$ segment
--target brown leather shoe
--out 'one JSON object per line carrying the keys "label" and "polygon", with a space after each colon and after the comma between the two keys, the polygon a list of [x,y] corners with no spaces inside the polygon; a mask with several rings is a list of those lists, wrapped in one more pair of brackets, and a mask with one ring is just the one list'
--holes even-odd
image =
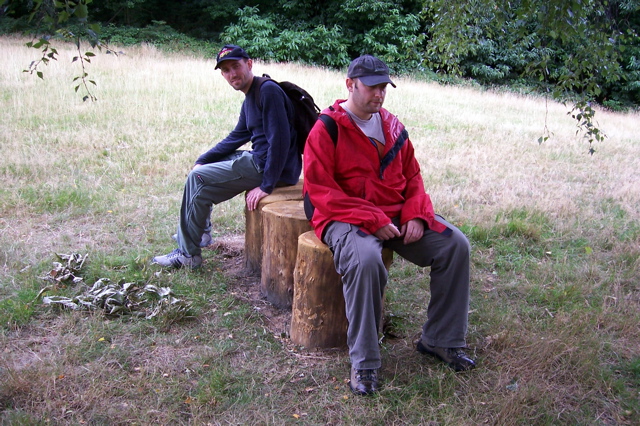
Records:
{"label": "brown leather shoe", "polygon": [[446,348],[431,346],[422,343],[422,341],[417,341],[416,348],[418,352],[436,357],[447,364],[457,372],[470,370],[476,367],[475,362],[470,358],[467,355],[462,348]]}
{"label": "brown leather shoe", "polygon": [[351,368],[351,375],[349,385],[352,392],[357,395],[369,395],[378,392],[378,378],[376,369],[359,369]]}

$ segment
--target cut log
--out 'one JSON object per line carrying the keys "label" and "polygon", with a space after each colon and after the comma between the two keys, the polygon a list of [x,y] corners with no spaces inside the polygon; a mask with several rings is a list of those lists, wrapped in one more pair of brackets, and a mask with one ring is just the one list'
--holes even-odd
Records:
{"label": "cut log", "polygon": [[251,273],[259,274],[261,270],[263,250],[263,229],[261,213],[263,208],[267,205],[277,202],[298,200],[302,200],[302,179],[298,184],[291,186],[278,187],[274,189],[272,193],[260,200],[256,209],[252,211],[247,210],[245,202],[245,224],[244,265],[247,271]]}
{"label": "cut log", "polygon": [[299,236],[298,243],[298,252],[294,276],[294,293],[290,336],[293,343],[312,349],[320,348],[346,347],[347,321],[341,279],[334,266],[332,253],[328,247],[317,238],[314,232],[310,231]]}
{"label": "cut log", "polygon": [[261,293],[270,302],[279,308],[290,309],[294,293],[293,276],[297,255],[299,235],[312,229],[305,215],[302,201],[283,201],[269,204],[262,209],[263,237],[263,252],[261,272]]}
{"label": "cut log", "polygon": [[[342,284],[340,275],[336,272],[331,251],[326,244],[322,243],[311,230],[300,235],[298,239],[298,250],[296,264],[294,272],[294,293],[290,334],[292,342],[310,349],[342,348],[347,346],[346,336],[348,324],[346,316]],[[384,249],[382,254],[385,265],[388,269],[393,261],[393,251],[389,249]]]}

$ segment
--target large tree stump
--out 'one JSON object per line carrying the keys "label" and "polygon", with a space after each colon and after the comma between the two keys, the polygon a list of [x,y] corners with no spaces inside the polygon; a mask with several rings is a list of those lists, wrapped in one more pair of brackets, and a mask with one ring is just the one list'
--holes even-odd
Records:
{"label": "large tree stump", "polygon": [[[336,272],[333,260],[333,256],[328,246],[319,240],[313,231],[300,234],[298,241],[298,250],[296,264],[294,272],[294,293],[290,334],[292,342],[310,349],[321,349],[346,347],[347,343],[346,335],[348,324],[346,316],[342,284],[340,275]],[[388,270],[393,260],[393,251],[385,248],[382,253],[384,263]]]}
{"label": "large tree stump", "polygon": [[297,185],[280,187],[275,188],[271,194],[260,200],[256,209],[252,211],[247,210],[245,203],[245,222],[244,265],[248,272],[253,273],[260,273],[261,269],[263,252],[263,236],[262,209],[267,205],[277,202],[298,200],[302,200],[302,186],[303,182],[301,179]]}
{"label": "large tree stump", "polygon": [[293,274],[296,262],[299,235],[312,229],[305,215],[302,201],[283,201],[265,206],[262,211],[263,235],[263,252],[261,274],[261,293],[275,306],[286,309],[291,308],[294,290],[293,281]]}

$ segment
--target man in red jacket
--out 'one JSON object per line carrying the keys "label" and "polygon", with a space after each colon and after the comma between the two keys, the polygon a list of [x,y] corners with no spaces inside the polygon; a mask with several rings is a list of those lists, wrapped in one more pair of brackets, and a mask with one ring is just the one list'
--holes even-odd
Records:
{"label": "man in red jacket", "polygon": [[347,339],[351,364],[350,388],[355,394],[364,395],[378,392],[378,369],[382,366],[378,341],[378,326],[382,313],[382,298],[388,277],[381,255],[382,247],[389,247],[404,258],[420,266],[429,266],[431,298],[428,308],[428,318],[423,327],[416,349],[421,353],[437,357],[458,372],[475,368],[475,362],[465,354],[469,299],[469,242],[459,229],[435,214],[429,195],[425,191],[414,149],[404,125],[393,115],[382,107],[388,85],[396,86],[389,77],[388,67],[378,58],[366,55],[353,60],[349,67],[346,83],[349,94],[348,100],[339,100],[324,111],[332,120],[319,120],[309,134],[304,153],[304,188],[306,208],[316,235],[328,245],[333,253],[336,270],[342,277],[347,318],[349,323]]}

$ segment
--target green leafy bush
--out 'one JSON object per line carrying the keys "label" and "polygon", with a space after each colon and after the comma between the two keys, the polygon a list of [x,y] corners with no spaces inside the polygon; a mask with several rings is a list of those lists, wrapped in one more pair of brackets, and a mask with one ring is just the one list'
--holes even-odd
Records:
{"label": "green leafy bush", "polygon": [[322,24],[311,27],[299,22],[283,21],[273,14],[261,14],[258,7],[246,7],[237,11],[238,21],[227,27],[222,36],[223,40],[243,46],[252,57],[279,62],[288,61],[339,68],[347,66],[351,59],[365,53],[373,54],[384,60],[395,73],[410,72],[422,64],[421,44],[425,36],[416,33],[420,27],[418,15],[402,14],[397,8],[383,9],[376,3],[366,4],[356,8],[352,6],[353,2],[347,2],[341,10],[342,22],[347,23],[357,22],[357,16],[365,14],[371,22],[361,22],[359,26],[342,26],[335,24],[330,27]]}
{"label": "green leafy bush", "polygon": [[225,41],[243,46],[252,57],[278,62],[290,61],[294,62],[298,61],[309,64],[336,67],[341,67],[349,62],[346,46],[346,40],[342,37],[340,27],[336,26],[330,30],[321,25],[314,28],[291,28],[281,27],[277,24],[278,20],[274,15],[260,15],[258,7],[246,7],[237,11],[238,23],[228,26],[222,37]]}

